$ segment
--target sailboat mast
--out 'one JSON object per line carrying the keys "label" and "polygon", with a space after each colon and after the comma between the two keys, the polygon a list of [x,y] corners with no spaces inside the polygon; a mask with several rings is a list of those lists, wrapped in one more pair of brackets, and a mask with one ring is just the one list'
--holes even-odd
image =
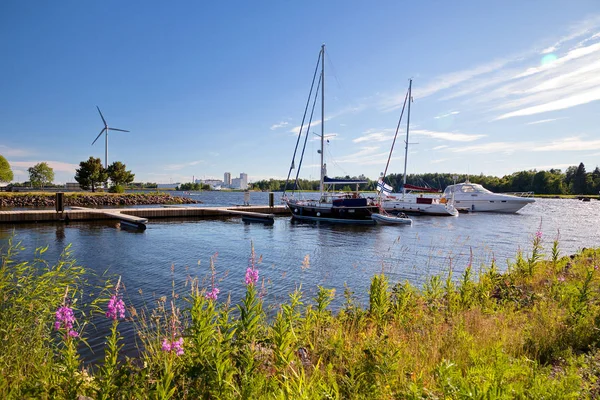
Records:
{"label": "sailboat mast", "polygon": [[408,99],[407,122],[407,126],[405,146],[405,160],[404,164],[403,185],[403,199],[407,191],[405,188],[407,176],[407,160],[409,140],[410,113],[410,107],[412,100],[411,87],[412,89],[412,79],[409,80]]}
{"label": "sailboat mast", "polygon": [[324,178],[325,174],[324,157],[324,109],[324,99],[325,101],[324,92],[324,81],[325,83],[324,66],[325,44],[323,44],[321,51],[321,115],[321,150],[320,154],[321,158],[320,162],[321,166],[320,183],[320,195],[322,199],[324,192]]}

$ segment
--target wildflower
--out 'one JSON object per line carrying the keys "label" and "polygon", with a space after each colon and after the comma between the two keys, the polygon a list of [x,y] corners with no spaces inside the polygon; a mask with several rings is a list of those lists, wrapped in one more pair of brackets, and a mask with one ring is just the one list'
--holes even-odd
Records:
{"label": "wildflower", "polygon": [[257,282],[259,277],[258,272],[258,270],[253,268],[254,267],[248,267],[246,271],[245,280],[246,285],[251,285]]}
{"label": "wildflower", "polygon": [[181,336],[178,340],[173,342],[172,344],[172,348],[175,352],[177,356],[180,356],[184,354],[183,345],[183,339]]}
{"label": "wildflower", "polygon": [[560,276],[556,279],[560,282],[564,282],[565,281],[565,277],[561,275],[562,276]]}
{"label": "wildflower", "polygon": [[182,336],[179,339],[172,342],[165,338],[162,343],[162,350],[167,353],[173,351],[178,356],[184,355],[184,351],[183,347],[184,343]]}
{"label": "wildflower", "polygon": [[205,296],[206,299],[211,299],[216,301],[217,299],[218,293],[219,295],[220,291],[217,287],[213,287],[212,290],[206,293]]}
{"label": "wildflower", "polygon": [[542,238],[542,231],[540,230],[539,229],[536,233],[536,239],[541,240]]}
{"label": "wildflower", "polygon": [[66,306],[60,306],[56,312],[55,317],[55,322],[54,327],[57,331],[64,328],[69,336],[73,337],[77,337],[78,333],[72,329],[75,319],[73,311],[70,307]]}
{"label": "wildflower", "polygon": [[122,319],[125,317],[125,306],[124,302],[118,294],[119,293],[115,293],[110,299],[107,308],[106,317],[113,320]]}

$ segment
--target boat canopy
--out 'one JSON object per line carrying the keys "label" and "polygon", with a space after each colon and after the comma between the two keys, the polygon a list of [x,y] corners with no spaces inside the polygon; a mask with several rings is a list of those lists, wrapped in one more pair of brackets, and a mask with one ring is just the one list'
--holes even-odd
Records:
{"label": "boat canopy", "polygon": [[324,185],[325,184],[332,185],[341,185],[360,184],[364,184],[369,183],[369,180],[347,179],[328,178],[330,177],[325,176],[323,180]]}
{"label": "boat canopy", "polygon": [[433,188],[427,187],[418,186],[409,184],[406,184],[402,186],[407,190],[413,190],[418,191],[429,192],[434,193],[441,192],[441,190]]}

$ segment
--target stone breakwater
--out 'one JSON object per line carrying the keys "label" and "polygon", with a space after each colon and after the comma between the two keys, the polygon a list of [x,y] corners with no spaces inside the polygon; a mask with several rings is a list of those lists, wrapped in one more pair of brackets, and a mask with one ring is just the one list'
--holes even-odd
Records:
{"label": "stone breakwater", "polygon": [[[73,194],[65,194],[64,200],[66,206],[90,207],[101,206],[117,206],[140,205],[165,204],[197,204],[201,202],[189,198],[172,196],[169,194],[101,194],[97,195]],[[0,208],[23,207],[55,207],[55,194],[23,194],[21,195],[11,194],[9,195],[0,195]]]}

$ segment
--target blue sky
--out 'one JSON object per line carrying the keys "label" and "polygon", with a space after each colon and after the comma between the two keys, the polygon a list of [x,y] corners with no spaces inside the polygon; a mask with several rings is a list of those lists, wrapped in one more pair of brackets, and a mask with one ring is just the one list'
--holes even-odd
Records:
{"label": "blue sky", "polygon": [[[10,161],[17,181],[27,180],[27,167],[44,160],[54,168],[57,182],[71,182],[79,162],[93,156],[104,159],[104,140],[91,144],[103,126],[95,105],[100,107],[110,126],[132,131],[109,134],[109,163],[122,160],[136,175],[136,181],[185,182],[195,178],[221,178],[226,170],[236,176],[245,171],[251,180],[286,177],[320,45],[327,44],[325,133],[331,138],[326,150],[329,175],[363,174],[374,179],[383,171],[409,78],[414,78],[411,128],[408,173],[439,172],[502,175],[526,169],[565,168],[583,161],[589,171],[599,164],[600,156],[600,4],[597,0],[553,1],[277,1],[163,2],[147,1],[59,2],[3,0],[0,7],[0,153]],[[309,141],[302,177],[318,179],[317,140]],[[389,170],[401,174],[404,165],[403,142],[398,143]]]}

